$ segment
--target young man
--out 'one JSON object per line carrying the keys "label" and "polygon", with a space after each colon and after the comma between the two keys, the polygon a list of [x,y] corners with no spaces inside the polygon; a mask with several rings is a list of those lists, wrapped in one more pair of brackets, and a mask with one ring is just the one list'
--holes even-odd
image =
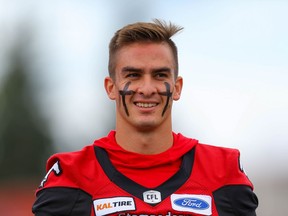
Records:
{"label": "young man", "polygon": [[201,144],[197,141],[172,132],[171,110],[173,101],[180,99],[182,87],[182,79],[178,74],[177,48],[170,38],[183,28],[157,20],[153,23],[137,23],[129,25],[117,31],[110,43],[109,70],[109,77],[105,78],[105,87],[108,97],[116,102],[116,130],[110,132],[108,136],[95,141],[93,145],[88,146],[77,152],[56,154],[49,159],[47,165],[47,173],[37,192],[37,199],[33,206],[33,211],[36,216],[52,216],[57,215],[73,216],[116,215],[120,216],[153,215],[171,216],[176,215],[250,216],[255,216],[258,203],[252,184],[243,172],[239,163],[239,150],[217,147]]}

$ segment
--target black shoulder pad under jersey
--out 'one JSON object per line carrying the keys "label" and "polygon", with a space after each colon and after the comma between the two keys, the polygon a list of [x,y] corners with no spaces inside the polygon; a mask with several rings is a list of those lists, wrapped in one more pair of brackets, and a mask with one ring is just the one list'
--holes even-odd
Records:
{"label": "black shoulder pad under jersey", "polygon": [[258,205],[258,199],[250,187],[243,185],[230,185],[221,188],[214,192],[213,194],[215,201],[216,206],[219,216],[256,216],[256,212],[255,211]]}
{"label": "black shoulder pad under jersey", "polygon": [[92,199],[90,195],[83,191],[79,189],[60,187],[56,187],[54,188],[50,188],[44,189],[37,193],[37,198],[32,208],[32,212],[37,216],[50,216],[54,215],[69,216],[91,216]]}

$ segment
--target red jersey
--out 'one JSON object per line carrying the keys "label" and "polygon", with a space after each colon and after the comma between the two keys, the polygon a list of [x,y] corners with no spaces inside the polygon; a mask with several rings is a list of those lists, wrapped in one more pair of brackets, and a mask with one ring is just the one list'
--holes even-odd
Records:
{"label": "red jersey", "polygon": [[33,211],[37,215],[79,215],[83,216],[114,215],[122,216],[153,215],[171,216],[176,215],[209,215],[218,216],[241,215],[249,216],[255,215],[255,209],[257,205],[257,198],[252,191],[253,187],[251,183],[240,167],[238,150],[201,144],[196,140],[187,138],[179,134],[173,134],[174,138],[173,147],[159,155],[142,155],[125,151],[115,142],[115,134],[113,130],[108,136],[95,141],[93,145],[88,146],[78,152],[56,154],[49,159],[47,165],[47,174],[43,180],[37,192],[37,199],[33,207]]}

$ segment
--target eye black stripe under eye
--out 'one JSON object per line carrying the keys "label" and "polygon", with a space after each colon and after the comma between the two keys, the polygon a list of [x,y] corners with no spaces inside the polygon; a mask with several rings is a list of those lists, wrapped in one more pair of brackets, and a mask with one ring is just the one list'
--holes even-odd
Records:
{"label": "eye black stripe under eye", "polygon": [[127,107],[125,97],[127,95],[131,95],[135,93],[134,91],[130,90],[128,90],[129,86],[131,83],[132,82],[127,82],[124,87],[124,89],[119,91],[120,96],[121,94],[122,101],[125,111],[128,117],[129,115],[128,109]]}
{"label": "eye black stripe under eye", "polygon": [[164,82],[166,88],[166,92],[159,92],[159,95],[167,96],[167,98],[166,103],[164,109],[163,107],[162,116],[163,116],[167,109],[169,104],[169,101],[172,95],[172,92],[170,92],[170,84],[166,82]]}

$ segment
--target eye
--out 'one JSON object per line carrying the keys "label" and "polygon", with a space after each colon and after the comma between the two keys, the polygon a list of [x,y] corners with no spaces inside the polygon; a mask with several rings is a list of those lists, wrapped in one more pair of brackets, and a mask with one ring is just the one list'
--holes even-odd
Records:
{"label": "eye", "polygon": [[157,72],[155,75],[156,78],[167,78],[168,76],[168,74],[163,72]]}
{"label": "eye", "polygon": [[140,74],[135,72],[130,72],[132,73],[129,73],[124,77],[129,78],[135,78],[140,77]]}

